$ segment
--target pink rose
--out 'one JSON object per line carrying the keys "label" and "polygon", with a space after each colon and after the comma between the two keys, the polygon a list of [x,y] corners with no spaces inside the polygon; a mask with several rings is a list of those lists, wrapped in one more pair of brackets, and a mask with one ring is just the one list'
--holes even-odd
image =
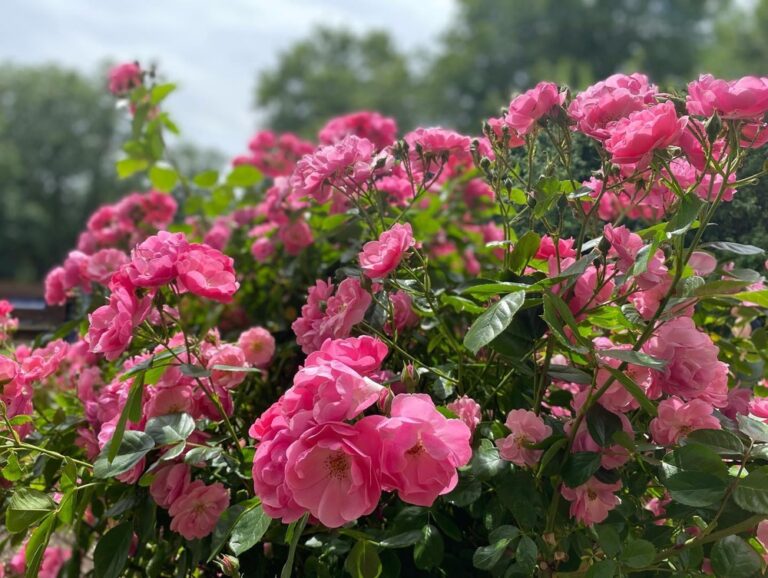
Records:
{"label": "pink rose", "polygon": [[701,399],[694,399],[686,403],[674,396],[661,401],[658,407],[658,416],[651,421],[649,428],[655,442],[664,446],[674,445],[683,437],[692,431],[700,429],[721,429],[720,421],[713,415],[713,406]]}
{"label": "pink rose", "polygon": [[539,246],[535,255],[535,259],[547,260],[551,257],[555,256],[560,259],[572,257],[576,257],[577,253],[573,247],[574,243],[574,238],[563,239],[561,238],[557,239],[557,245],[555,248],[555,241],[550,235],[544,235],[541,239]]}
{"label": "pink rose", "polygon": [[178,282],[182,288],[196,295],[224,303],[229,303],[239,287],[233,267],[233,260],[219,251],[202,244],[191,244],[179,257],[176,266],[178,273]]}
{"label": "pink rose", "polygon": [[752,119],[763,116],[768,110],[768,78],[762,77],[747,76],[735,81],[728,81],[717,79],[710,75],[706,74],[700,76],[698,80],[689,83],[686,105],[690,114],[710,117],[716,112],[722,117],[728,119]]}
{"label": "pink rose", "polygon": [[694,251],[689,260],[688,264],[698,276],[706,276],[714,272],[717,266],[717,259],[709,253],[698,251]]}
{"label": "pink rose", "polygon": [[664,393],[681,397],[683,400],[700,399],[717,407],[727,406],[728,382],[728,365],[718,360],[718,349],[707,334],[698,330],[692,319],[685,317],[678,317],[666,323],[656,330],[656,334],[643,347],[644,352],[667,363],[664,369],[651,371],[655,388]]}
{"label": "pink rose", "polygon": [[511,129],[519,137],[526,135],[531,132],[537,121],[549,113],[554,107],[562,105],[565,99],[565,92],[558,92],[558,87],[552,82],[540,82],[535,87],[516,97],[511,102],[507,112],[503,119],[503,123]]}
{"label": "pink rose", "polygon": [[628,165],[628,169],[643,169],[649,164],[654,151],[676,144],[684,130],[688,121],[687,117],[678,118],[672,101],[667,101],[632,113],[627,117],[621,119],[608,129],[609,136],[605,143],[605,148],[612,156],[612,162],[618,165]]}
{"label": "pink rose", "polygon": [[261,263],[265,262],[273,253],[274,255],[275,247],[274,243],[269,237],[263,237],[256,240],[251,247],[251,254],[255,260]]}
{"label": "pink rose", "polygon": [[378,339],[367,335],[342,339],[329,339],[324,342],[318,351],[309,354],[305,361],[307,367],[326,364],[332,361],[337,361],[364,376],[368,375],[380,369],[384,359],[388,353],[388,347]]}
{"label": "pink rose", "polygon": [[138,63],[134,62],[130,62],[117,65],[110,69],[108,77],[109,82],[108,86],[111,93],[119,96],[142,84],[142,72]]}
{"label": "pink rose", "polygon": [[246,372],[218,369],[214,367],[218,365],[247,368],[248,366],[244,352],[240,347],[230,344],[222,344],[210,357],[207,363],[207,367],[211,373],[210,380],[218,387],[228,389],[232,389],[238,386],[246,378]]}
{"label": "pink rose", "polygon": [[68,297],[67,293],[69,289],[65,283],[65,270],[61,267],[55,267],[46,276],[44,284],[45,287],[44,296],[46,304],[53,306],[65,305]]}
{"label": "pink rose", "polygon": [[169,513],[172,518],[170,526],[171,530],[180,534],[187,540],[192,540],[202,538],[210,534],[215,527],[221,515],[229,505],[229,491],[219,482],[207,486],[201,480],[196,480],[188,485],[186,489],[170,506]]}
{"label": "pink rose", "polygon": [[552,428],[545,424],[543,420],[532,411],[521,409],[510,410],[505,423],[511,434],[504,438],[495,440],[501,458],[520,466],[533,466],[538,462],[543,452],[529,447],[542,441],[552,435]]}
{"label": "pink rose", "polygon": [[397,126],[394,119],[383,116],[377,112],[360,111],[331,119],[319,132],[318,137],[321,144],[325,145],[337,143],[352,134],[358,137],[367,139],[374,143],[379,150],[394,144],[397,133]]}
{"label": "pink rose", "polygon": [[589,526],[600,523],[606,519],[610,511],[614,509],[621,501],[614,493],[622,488],[621,481],[610,484],[602,482],[592,476],[584,485],[573,488],[563,485],[561,489],[561,495],[571,502],[570,515],[579,521]]}
{"label": "pink rose", "polygon": [[[758,524],[756,532],[756,537],[764,549],[768,550],[768,520],[763,520]],[[768,562],[768,554],[763,554],[763,559]]]}
{"label": "pink rose", "polygon": [[419,316],[413,311],[412,300],[409,294],[403,291],[397,291],[390,294],[389,297],[392,307],[393,319],[385,324],[385,331],[391,336],[393,324],[398,333],[399,333],[410,327],[417,325],[419,321]]}
{"label": "pink rose", "polygon": [[254,327],[243,332],[238,339],[238,345],[245,355],[245,360],[254,367],[263,368],[267,367],[270,363],[275,352],[275,340],[269,331],[262,327]]}
{"label": "pink rose", "polygon": [[97,252],[90,257],[85,267],[84,275],[88,280],[99,283],[106,286],[115,272],[129,262],[129,257],[122,251],[117,249],[107,248]]}
{"label": "pink rose", "polygon": [[407,224],[396,224],[390,229],[382,233],[377,241],[372,241],[365,244],[359,256],[361,269],[370,279],[379,279],[383,278],[396,269],[407,250],[415,244],[413,237],[411,225]]}
{"label": "pink rose", "polygon": [[381,434],[382,444],[381,465],[383,486],[385,490],[398,492],[399,498],[408,503],[428,507],[432,505],[439,495],[443,495],[453,490],[458,482],[457,468],[468,464],[472,454],[470,445],[471,431],[461,420],[448,419],[437,411],[430,397],[425,394],[399,394],[393,399],[389,418],[375,416],[376,430]]}
{"label": "pink rose", "polygon": [[278,230],[278,238],[282,241],[287,254],[293,256],[300,254],[303,249],[309,246],[313,243],[313,239],[312,232],[307,222],[303,219],[298,219]]}
{"label": "pink rose", "polygon": [[156,287],[170,283],[177,275],[176,266],[179,255],[186,251],[188,246],[186,239],[182,233],[170,233],[166,231],[160,231],[157,235],[151,236],[134,248],[131,253],[131,263],[124,269],[132,284],[137,287]]}
{"label": "pink rose", "polygon": [[469,429],[472,434],[482,419],[481,407],[477,402],[468,396],[464,395],[449,403],[445,406],[460,418],[460,419]]}
{"label": "pink rose", "polygon": [[352,425],[335,422],[321,424],[310,428],[288,447],[286,454],[285,482],[296,504],[305,508],[324,525],[330,528],[339,527],[364,515],[370,514],[377,506],[381,493],[378,458],[381,443],[374,429],[368,425],[368,417]]}
{"label": "pink rose", "polygon": [[183,495],[186,493],[191,483],[190,467],[185,464],[173,464],[161,467],[156,472],[155,477],[150,486],[150,494],[155,502],[161,507],[167,509]]}

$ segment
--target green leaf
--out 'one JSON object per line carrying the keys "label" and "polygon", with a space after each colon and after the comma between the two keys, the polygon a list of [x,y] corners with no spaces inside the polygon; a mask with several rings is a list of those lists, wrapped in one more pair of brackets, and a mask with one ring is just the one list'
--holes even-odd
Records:
{"label": "green leaf", "polygon": [[115,165],[117,173],[120,179],[125,179],[138,172],[145,170],[149,165],[148,161],[142,159],[127,158],[117,161]]}
{"label": "green leaf", "polygon": [[482,493],[482,485],[480,481],[473,477],[469,476],[464,476],[459,478],[459,482],[454,490],[445,496],[446,501],[453,505],[461,507],[467,506],[478,499]]}
{"label": "green leaf", "polygon": [[505,538],[487,546],[478,548],[473,555],[473,563],[474,567],[484,570],[491,570],[500,560],[511,541],[509,538]]}
{"label": "green leaf", "polygon": [[683,471],[667,478],[664,483],[668,490],[673,500],[682,504],[694,507],[705,507],[719,502],[723,497],[727,488],[727,482],[722,478],[716,475],[699,471]]}
{"label": "green leaf", "polygon": [[182,363],[179,367],[182,373],[186,376],[196,378],[205,378],[210,377],[210,371],[202,366],[186,363]]}
{"label": "green leaf", "polygon": [[228,185],[235,187],[249,187],[261,181],[262,175],[260,171],[253,166],[248,164],[244,164],[234,167],[233,169],[227,176],[226,181]]}
{"label": "green leaf", "polygon": [[738,415],[737,420],[740,431],[752,440],[756,442],[768,442],[768,426],[762,422],[744,415]]}
{"label": "green leaf", "polygon": [[410,546],[416,544],[422,537],[423,532],[420,530],[411,530],[389,537],[385,538],[378,543],[381,548],[401,548]]}
{"label": "green leaf", "polygon": [[598,541],[602,549],[608,556],[613,557],[617,556],[622,550],[621,538],[618,532],[614,526],[603,524],[604,525],[595,526],[594,528],[598,536]]}
{"label": "green leaf", "polygon": [[713,570],[718,578],[749,578],[757,574],[761,569],[761,559],[755,550],[744,540],[740,536],[732,535],[721,539],[711,549],[710,558]]}
{"label": "green leaf", "polygon": [[593,440],[602,447],[608,447],[614,445],[613,436],[616,432],[623,431],[621,419],[615,414],[606,409],[598,403],[595,403],[588,411],[585,417],[589,433]]}
{"label": "green leaf", "polygon": [[229,545],[230,550],[237,556],[247,551],[259,542],[268,529],[272,519],[264,513],[262,506],[260,504],[245,511],[237,520],[232,530]]}
{"label": "green leaf", "polygon": [[694,442],[706,446],[721,455],[742,455],[745,449],[741,440],[734,434],[726,430],[722,430],[700,429],[689,433],[683,440],[684,444]]}
{"label": "green leaf", "polygon": [[423,570],[428,570],[439,566],[443,559],[444,553],[444,543],[441,535],[436,527],[431,525],[426,525],[422,530],[422,536],[419,542],[417,542],[414,548],[414,562],[417,568]]}
{"label": "green leaf", "polygon": [[568,487],[577,487],[587,482],[600,467],[601,457],[599,453],[595,452],[576,452],[569,455],[566,461],[563,472],[563,480]]}
{"label": "green leaf", "polygon": [[210,188],[216,185],[218,181],[219,175],[217,171],[213,170],[209,170],[200,173],[194,176],[193,180],[194,184],[202,188]]}
{"label": "green leaf", "polygon": [[345,560],[345,570],[350,573],[353,578],[378,578],[382,572],[382,564],[375,546],[369,540],[359,540],[352,549]]}
{"label": "green leaf", "polygon": [[571,383],[584,384],[590,384],[592,381],[592,376],[588,373],[580,369],[571,366],[551,364],[549,367],[547,375],[554,379]]}
{"label": "green leaf", "polygon": [[464,345],[475,354],[483,347],[492,341],[508,327],[517,312],[524,303],[525,294],[522,290],[505,296],[499,301],[490,306],[471,326],[464,339]]}
{"label": "green leaf", "polygon": [[758,290],[760,291],[744,292],[736,293],[730,296],[734,298],[742,300],[747,302],[756,304],[762,307],[768,308],[768,290]]}
{"label": "green leaf", "polygon": [[768,466],[764,466],[751,472],[744,478],[739,480],[733,492],[734,501],[745,510],[761,514],[768,514]]}
{"label": "green leaf", "polygon": [[[578,353],[587,353],[589,350],[589,346],[581,335],[578,330],[578,325],[572,313],[568,307],[558,295],[546,293],[543,296],[543,313],[542,317],[560,343],[567,348]],[[565,334],[565,325],[571,330],[571,337]],[[577,343],[573,343],[572,336]]]}
{"label": "green leaf", "polygon": [[107,457],[109,462],[115,459],[122,441],[126,426],[129,419],[134,422],[140,422],[142,413],[142,402],[144,382],[144,372],[138,374],[131,385],[126,403],[115,427],[112,437],[104,449],[107,449]]}
{"label": "green leaf", "polygon": [[23,472],[15,452],[11,452],[8,456],[6,464],[2,470],[2,474],[5,479],[11,482],[15,482],[22,478]]}
{"label": "green leaf", "polygon": [[482,439],[479,446],[475,451],[470,464],[473,473],[479,480],[488,480],[505,469],[509,464],[500,458],[497,448],[490,439]]}
{"label": "green leaf", "polygon": [[94,551],[94,578],[119,578],[126,564],[128,557],[133,535],[132,525],[128,522],[124,522],[111,529],[101,537]]}
{"label": "green leaf", "polygon": [[732,253],[740,255],[761,255],[766,254],[764,250],[756,246],[731,242],[709,242],[711,243],[706,243],[701,246],[703,248],[711,248],[720,251]]}
{"label": "green leaf", "polygon": [[153,187],[162,192],[170,192],[178,182],[178,174],[173,168],[161,166],[156,164],[149,170],[149,177]]}
{"label": "green leaf", "polygon": [[153,87],[150,94],[150,101],[153,106],[157,106],[159,104],[170,94],[176,89],[176,85],[172,83],[165,83]]}
{"label": "green leaf", "polygon": [[698,215],[700,209],[705,203],[693,193],[683,196],[675,211],[674,210],[672,219],[667,224],[665,230],[669,237],[680,235],[688,231],[693,225]]}
{"label": "green leaf", "polygon": [[639,351],[614,349],[598,349],[597,354],[602,357],[608,357],[636,365],[647,367],[658,370],[662,369],[666,366],[666,362],[655,358]]}
{"label": "green leaf", "polygon": [[137,464],[148,453],[156,446],[153,440],[147,433],[130,430],[125,432],[114,459],[110,462],[106,451],[108,447],[104,448],[97,458],[94,464],[94,476],[98,478],[105,478],[114,477],[123,473],[129,470]]}
{"label": "green leaf", "polygon": [[529,575],[535,570],[538,553],[538,549],[536,544],[533,539],[527,536],[522,536],[516,550],[516,563],[522,568],[523,572]]}
{"label": "green leaf", "polygon": [[10,499],[6,512],[6,528],[10,533],[15,533],[24,531],[51,512],[56,509],[56,504],[51,497],[44,493],[33,489],[20,487],[14,491]]}
{"label": "green leaf", "polygon": [[541,240],[539,235],[532,231],[528,231],[518,239],[510,255],[510,267],[513,271],[522,272],[526,265],[535,255],[538,250]]}
{"label": "green leaf", "polygon": [[281,571],[280,578],[291,578],[291,577],[295,555],[298,544],[307,522],[309,515],[308,512],[298,520],[295,521],[290,524],[286,533],[286,539],[289,543],[289,548],[288,555]]}
{"label": "green leaf", "polygon": [[37,578],[42,561],[51,536],[54,529],[56,517],[52,514],[48,514],[30,536],[30,538],[25,547],[26,567],[25,578]]}
{"label": "green leaf", "polygon": [[189,437],[195,429],[195,421],[189,414],[183,413],[175,413],[152,418],[146,423],[145,431],[154,441],[157,446],[173,444],[184,441]]}
{"label": "green leaf", "polygon": [[233,528],[243,514],[249,509],[255,507],[260,504],[259,498],[253,498],[230,506],[221,514],[212,534],[211,549],[208,560],[209,563],[216,557],[223,547],[227,544],[232,533]]}
{"label": "green leaf", "polygon": [[606,559],[598,562],[589,568],[586,574],[586,578],[616,578],[618,567],[616,562],[610,559]]}
{"label": "green leaf", "polygon": [[653,561],[656,555],[656,550],[652,543],[648,541],[639,539],[629,541],[623,550],[621,557],[622,562],[630,568],[637,569],[650,565]]}

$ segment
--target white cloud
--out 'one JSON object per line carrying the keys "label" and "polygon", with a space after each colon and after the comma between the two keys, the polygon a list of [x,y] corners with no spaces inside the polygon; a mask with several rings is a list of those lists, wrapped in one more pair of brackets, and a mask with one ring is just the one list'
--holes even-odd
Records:
{"label": "white cloud", "polygon": [[180,89],[169,101],[170,110],[184,131],[185,138],[203,146],[213,146],[229,154],[242,151],[258,120],[252,110],[252,93],[257,72],[274,64],[279,53],[307,34],[317,25],[344,26],[358,32],[376,28],[388,30],[404,50],[411,51],[430,47],[455,13],[455,0],[134,0],[127,2],[108,0],[6,0],[0,25],[0,60],[21,64],[58,63],[91,73],[105,60],[154,60],[160,62],[164,72],[178,82]]}

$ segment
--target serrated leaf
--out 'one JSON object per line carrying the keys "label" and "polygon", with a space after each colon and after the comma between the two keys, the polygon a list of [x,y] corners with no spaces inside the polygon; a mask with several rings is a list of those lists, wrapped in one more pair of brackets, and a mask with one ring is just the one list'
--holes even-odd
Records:
{"label": "serrated leaf", "polygon": [[740,255],[761,255],[765,254],[765,251],[759,247],[752,245],[735,243],[733,242],[710,242],[702,245],[702,248],[711,248],[720,251],[732,253]]}
{"label": "serrated leaf", "polygon": [[753,441],[766,443],[768,440],[768,425],[751,417],[740,415],[737,418],[739,430]]}
{"label": "serrated leaf", "polygon": [[768,514],[768,467],[763,467],[749,473],[745,478],[739,480],[733,492],[734,501],[745,510],[761,514]]}
{"label": "serrated leaf", "polygon": [[412,530],[382,539],[378,544],[383,548],[392,548],[394,549],[407,547],[416,544],[422,537],[422,530]]}
{"label": "serrated leaf", "polygon": [[245,511],[237,520],[232,530],[228,545],[231,551],[237,556],[247,551],[259,542],[267,531],[272,520],[263,510],[260,504]]}
{"label": "serrated leaf", "polygon": [[491,570],[500,560],[511,541],[509,538],[504,538],[490,545],[478,548],[473,555],[473,567],[483,570]]}
{"label": "serrated leaf", "polygon": [[175,413],[152,418],[146,423],[145,431],[154,441],[157,446],[173,444],[184,441],[188,438],[195,429],[195,420],[188,413]]}
{"label": "serrated leaf", "polygon": [[422,538],[414,545],[414,562],[417,568],[424,570],[434,568],[439,566],[443,559],[444,553],[444,543],[441,535],[436,527],[431,525],[426,525],[422,530]]}
{"label": "serrated leaf", "polygon": [[24,531],[51,512],[56,509],[56,504],[51,497],[44,493],[30,488],[17,488],[11,496],[6,512],[6,528],[10,533],[15,533]]}
{"label": "serrated leaf", "polygon": [[768,290],[758,290],[760,291],[743,292],[732,294],[731,297],[755,304],[768,309]]}
{"label": "serrated leaf", "polygon": [[642,568],[651,564],[656,556],[656,550],[652,543],[648,541],[640,539],[635,539],[627,543],[622,552],[621,557],[622,562],[627,566],[634,569]]}
{"label": "serrated leaf", "polygon": [[666,362],[655,358],[640,351],[616,349],[600,349],[596,351],[598,356],[607,357],[640,366],[648,367],[653,369],[660,370],[666,366]]}
{"label": "serrated leaf", "polygon": [[683,443],[695,442],[703,445],[711,449],[721,455],[739,455],[743,454],[745,448],[742,442],[737,436],[726,430],[701,429],[692,431],[684,438]]}
{"label": "serrated leaf", "polygon": [[595,452],[576,452],[568,456],[563,471],[563,480],[566,485],[570,487],[577,487],[587,482],[600,467],[601,457],[599,453]]}
{"label": "serrated leaf", "polygon": [[42,521],[38,527],[33,531],[25,547],[26,567],[25,578],[38,578],[39,574],[39,570],[47,547],[54,528],[56,517],[52,514],[48,514]]}
{"label": "serrated leaf", "polygon": [[378,553],[374,544],[367,540],[359,540],[352,549],[347,556],[344,567],[346,571],[350,573],[353,578],[378,578],[382,572],[382,565]]}
{"label": "serrated leaf", "polygon": [[133,535],[132,525],[128,522],[123,522],[103,535],[97,544],[93,554],[94,564],[94,578],[119,578],[127,562]]}
{"label": "serrated leaf", "polygon": [[749,578],[757,574],[761,569],[761,559],[755,550],[744,540],[740,536],[732,535],[723,538],[716,543],[711,550],[710,559],[715,575],[719,578]]}
{"label": "serrated leaf", "polygon": [[141,459],[155,447],[155,443],[151,437],[145,433],[131,430],[132,431],[126,431],[120,444],[117,449],[117,452],[110,464],[107,453],[107,446],[101,452],[94,463],[94,476],[98,478],[105,478],[114,477],[123,473],[129,470],[141,461]]}

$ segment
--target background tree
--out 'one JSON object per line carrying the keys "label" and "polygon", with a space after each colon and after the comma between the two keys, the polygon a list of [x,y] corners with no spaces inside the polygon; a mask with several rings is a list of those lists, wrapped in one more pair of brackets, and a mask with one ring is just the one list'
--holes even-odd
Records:
{"label": "background tree", "polygon": [[317,129],[330,117],[359,109],[373,109],[396,118],[404,126],[410,126],[414,121],[417,98],[414,92],[414,81],[405,56],[398,51],[387,33],[376,31],[359,36],[348,31],[319,28],[307,39],[299,42],[282,54],[276,67],[259,75],[255,103],[266,111],[265,125],[277,130],[296,132],[308,137],[315,136]]}
{"label": "background tree", "polygon": [[117,182],[113,163],[118,141],[118,123],[113,99],[101,83],[68,70],[52,66],[25,68],[6,66],[0,67],[0,278],[14,278],[21,281],[38,279],[72,247],[87,215],[100,203],[119,197],[129,184]]}

